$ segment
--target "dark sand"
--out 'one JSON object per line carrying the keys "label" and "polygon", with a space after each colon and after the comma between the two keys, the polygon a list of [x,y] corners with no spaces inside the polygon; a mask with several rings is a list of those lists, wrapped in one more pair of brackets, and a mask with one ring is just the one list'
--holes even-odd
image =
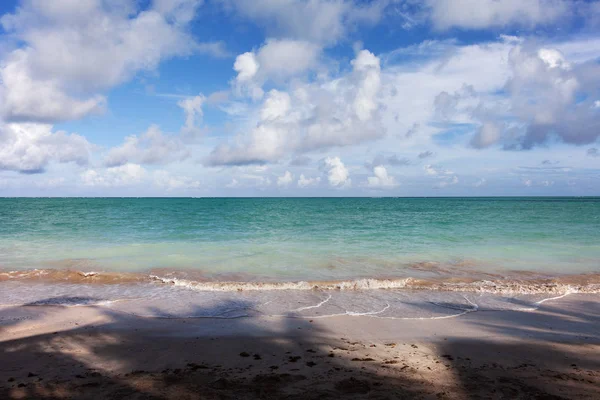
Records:
{"label": "dark sand", "polygon": [[434,320],[393,320],[348,316],[309,320],[285,318],[197,319],[147,319],[116,312],[104,307],[51,307],[47,306],[0,308],[0,399],[24,398],[191,399],[319,399],[328,398],[375,399],[420,398],[443,399],[600,399],[600,295],[571,295],[561,299],[545,302],[538,311],[480,311],[454,318]]}

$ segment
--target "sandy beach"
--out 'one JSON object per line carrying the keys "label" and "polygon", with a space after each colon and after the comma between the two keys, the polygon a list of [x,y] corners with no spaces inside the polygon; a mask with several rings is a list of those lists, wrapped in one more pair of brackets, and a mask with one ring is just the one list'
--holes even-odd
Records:
{"label": "sandy beach", "polygon": [[505,399],[591,399],[600,397],[600,304],[598,295],[570,295],[543,303],[536,311],[477,311],[459,317],[433,320],[401,320],[347,316],[313,319],[274,317],[227,319],[175,319],[141,318],[99,306],[21,306],[0,308],[0,399],[35,398],[45,399],[66,398],[191,399],[366,398],[370,399],[421,398],[466,399],[486,398]]}

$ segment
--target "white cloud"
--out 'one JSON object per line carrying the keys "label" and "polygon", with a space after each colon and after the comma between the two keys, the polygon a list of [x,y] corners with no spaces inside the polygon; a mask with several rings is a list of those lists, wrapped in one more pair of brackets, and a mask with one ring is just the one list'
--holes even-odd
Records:
{"label": "white cloud", "polygon": [[258,101],[264,94],[262,87],[267,81],[283,82],[287,79],[304,73],[316,67],[321,51],[320,46],[304,41],[285,39],[268,39],[262,47],[256,52],[248,52],[238,55],[234,64],[234,69],[237,73],[234,83],[234,87],[238,95],[247,96]]}
{"label": "white cloud", "polygon": [[331,186],[336,187],[347,187],[351,185],[351,181],[348,170],[343,163],[339,157],[328,157],[323,160],[322,168],[327,174],[328,181]]}
{"label": "white cloud", "polygon": [[305,40],[317,43],[333,44],[346,35],[348,28],[360,23],[367,24],[375,23],[381,18],[382,12],[387,2],[383,1],[377,1],[366,4],[352,0],[276,0],[223,0],[224,4],[235,11],[240,15],[255,21],[267,29],[269,36],[289,38]]}
{"label": "white cloud", "polygon": [[351,72],[336,79],[323,82],[306,83],[295,85],[293,90],[287,91],[273,90],[269,92],[258,113],[258,124],[247,132],[236,136],[232,141],[217,146],[206,160],[209,165],[242,165],[246,164],[275,162],[288,155],[339,146],[348,146],[380,138],[385,134],[380,119],[380,105],[378,96],[381,89],[379,59],[366,50],[361,50],[352,64],[354,68]]}
{"label": "white cloud", "polygon": [[237,56],[234,65],[234,69],[238,74],[236,79],[241,82],[244,82],[252,79],[257,73],[260,66],[253,52],[247,52]]}
{"label": "white cloud", "polygon": [[256,56],[253,52],[247,52],[237,56],[234,65],[234,69],[237,73],[237,76],[235,80],[235,85],[238,95],[245,95],[257,100],[261,98],[264,93],[260,84],[257,84],[254,79],[258,71],[260,66],[258,63]]}
{"label": "white cloud", "polygon": [[529,148],[545,142],[555,135],[567,143],[578,144],[593,143],[600,134],[597,128],[600,119],[600,115],[591,107],[594,95],[600,87],[600,66],[594,63],[570,64],[557,49],[543,48],[537,51],[523,47],[517,47],[510,51],[509,61],[513,75],[507,84],[513,109],[517,117],[528,125],[525,132],[517,141],[517,145],[524,148]]}
{"label": "white cloud", "polygon": [[283,176],[278,177],[277,181],[277,185],[281,187],[285,187],[289,186],[292,182],[294,178],[292,174],[288,171],[286,171]]}
{"label": "white cloud", "polygon": [[89,113],[102,111],[106,99],[99,93],[129,79],[139,71],[152,70],[164,59],[202,50],[193,38],[187,33],[186,24],[192,19],[200,0],[182,0],[174,2],[156,1],[150,9],[140,10],[136,1],[128,0],[123,2],[92,0],[81,1],[63,0],[31,0],[23,2],[14,14],[6,14],[0,20],[3,28],[23,44],[6,56],[0,68],[0,113],[5,120],[32,121],[47,122],[80,118]]}
{"label": "white cloud", "polygon": [[311,178],[309,177],[305,177],[302,173],[299,178],[297,183],[298,187],[303,188],[304,188],[317,185],[320,183],[321,179],[320,177]]}
{"label": "white cloud", "polygon": [[437,175],[437,170],[432,166],[428,164],[424,166],[425,173],[428,175]]}
{"label": "white cloud", "polygon": [[154,9],[163,15],[167,16],[168,19],[173,21],[178,24],[188,24],[195,16],[196,10],[202,2],[202,0],[153,0]]}
{"label": "white cloud", "polygon": [[179,134],[164,134],[158,125],[151,125],[146,132],[138,136],[132,135],[125,137],[123,144],[110,149],[104,158],[104,164],[109,167],[121,165],[128,163],[149,164],[164,164],[186,160],[192,154],[189,145],[196,143],[201,133],[200,125],[203,115],[202,107],[206,101],[206,97],[201,94],[197,96],[186,97],[177,103],[185,112],[185,123],[181,128]]}
{"label": "white cloud", "polygon": [[4,124],[0,123],[0,170],[12,170],[25,173],[35,173],[42,172],[51,163],[67,163],[71,162],[81,165],[87,164],[93,146],[82,136],[75,134],[69,134],[63,131],[52,132],[52,125],[43,124],[21,123]]}
{"label": "white cloud", "polygon": [[398,186],[398,184],[393,176],[388,175],[388,173],[385,167],[380,165],[373,168],[373,172],[374,176],[368,178],[368,186],[371,188],[383,189],[388,188],[392,188]]}
{"label": "white cloud", "polygon": [[487,182],[488,181],[484,178],[479,179],[477,182],[475,182],[474,186],[476,187],[480,187],[485,185]]}
{"label": "white cloud", "polygon": [[569,15],[570,10],[569,1],[561,0],[434,0],[428,0],[427,3],[430,8],[430,18],[434,26],[438,29],[448,29],[454,27],[469,29],[478,29],[495,28],[516,25],[531,29],[536,26],[555,22]]}
{"label": "white cloud", "polygon": [[453,171],[449,170],[439,167],[435,167],[428,164],[423,167],[426,175],[433,177],[437,180],[433,187],[436,188],[444,188],[448,186],[457,184],[459,182],[459,178],[455,174]]}
{"label": "white cloud", "polygon": [[176,176],[168,171],[164,170],[158,170],[153,173],[153,181],[155,186],[165,189],[169,191],[180,189],[198,189],[201,185],[199,181],[189,177],[183,176]]}
{"label": "white cloud", "polygon": [[441,179],[434,186],[434,188],[444,188],[448,186],[455,185],[459,183],[459,178],[455,175],[451,176],[446,176],[440,177]]}
{"label": "white cloud", "polygon": [[103,169],[89,169],[80,174],[81,181],[85,186],[100,187],[119,187],[132,185],[141,182],[146,175],[146,170],[141,166],[137,164],[129,164],[131,163]]}
{"label": "white cloud", "polygon": [[260,66],[258,72],[272,79],[284,78],[302,73],[316,66],[321,50],[320,46],[305,41],[284,39],[286,40],[269,39],[259,50],[257,56],[258,62]]}
{"label": "white cloud", "polygon": [[0,67],[0,114],[4,119],[16,121],[28,121],[49,122],[65,120],[78,119],[90,113],[99,113],[104,110],[106,101],[103,95],[93,95],[86,98],[79,98],[70,96],[62,89],[60,80],[54,78],[44,79],[35,79],[30,71],[30,55],[25,51],[16,49]]}
{"label": "white cloud", "polygon": [[274,121],[281,118],[285,117],[289,112],[291,108],[291,99],[288,93],[278,91],[274,89],[269,92],[269,93],[266,99],[260,112],[260,119],[263,121]]}
{"label": "white cloud", "polygon": [[454,173],[455,172],[439,167],[435,167],[429,164],[425,165],[424,166],[425,174],[433,176],[446,175],[453,175]]}
{"label": "white cloud", "polygon": [[471,140],[470,144],[476,148],[485,148],[490,146],[496,143],[500,140],[502,132],[502,128],[497,123],[486,121],[482,125],[478,130]]}
{"label": "white cloud", "polygon": [[380,60],[371,52],[364,50],[358,53],[355,59],[351,62],[355,72],[362,75],[362,79],[360,79],[356,96],[353,104],[356,115],[360,121],[366,121],[372,118],[372,114],[378,109],[377,96],[381,87],[380,68]]}
{"label": "white cloud", "polygon": [[[530,149],[538,145],[557,139],[576,145],[592,143],[599,137],[600,131],[596,129],[600,120],[600,115],[594,107],[595,96],[600,87],[600,67],[593,61],[600,53],[600,49],[588,40],[582,40],[589,45],[583,53],[578,41],[540,47],[528,42],[504,39],[502,44],[487,45],[488,50],[498,46],[502,50],[494,68],[501,67],[498,74],[486,84],[471,84],[451,94],[447,91],[440,92],[435,99],[435,121],[438,126],[452,128],[452,124],[466,124],[478,127],[470,142],[471,146],[479,149],[499,143],[506,149]],[[473,70],[470,75],[455,76],[456,82],[461,79],[465,82],[476,82],[484,76]],[[485,51],[473,59],[482,64],[492,60],[490,52]],[[444,71],[447,65],[456,63],[453,56],[433,79],[439,81],[446,78]],[[460,64],[469,63],[474,66],[476,62],[463,59]],[[427,116],[423,115],[424,121],[409,121],[427,124]],[[486,49],[484,45],[476,45],[481,50]],[[507,94],[497,94],[501,89]],[[558,50],[559,47],[565,49],[564,53]],[[458,54],[465,52],[463,47]],[[589,48],[596,48],[595,53]]]}
{"label": "white cloud", "polygon": [[149,129],[140,136],[132,135],[126,137],[123,144],[109,150],[104,159],[104,164],[109,167],[123,165],[128,163],[147,164],[163,164],[176,161],[181,161],[189,157],[190,151],[178,136],[167,135],[163,134],[158,126],[152,125]]}
{"label": "white cloud", "polygon": [[193,135],[199,132],[198,124],[202,119],[203,115],[203,111],[202,106],[206,101],[206,97],[202,95],[197,95],[199,96],[189,97],[184,99],[178,102],[178,105],[184,110],[186,118],[184,126],[182,128],[182,132],[187,135]]}
{"label": "white cloud", "polygon": [[242,173],[232,178],[232,180],[229,184],[225,185],[228,188],[239,188],[264,189],[270,187],[272,183],[271,179],[262,175],[254,173]]}

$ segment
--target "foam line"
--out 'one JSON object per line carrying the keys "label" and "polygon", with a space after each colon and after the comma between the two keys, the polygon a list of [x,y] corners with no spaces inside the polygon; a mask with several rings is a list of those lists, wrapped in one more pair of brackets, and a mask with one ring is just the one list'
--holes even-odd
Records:
{"label": "foam line", "polygon": [[306,310],[310,309],[319,308],[330,300],[331,300],[332,296],[331,294],[330,294],[327,299],[326,299],[322,301],[316,305],[311,306],[301,307],[293,311],[297,312]]}
{"label": "foam line", "polygon": [[565,297],[571,294],[573,294],[573,292],[567,291],[567,292],[561,295],[553,297],[546,298],[541,300],[534,303],[534,307],[529,307],[519,308],[516,310],[521,311],[535,311],[539,309],[542,304],[548,301],[551,301],[560,299]]}
{"label": "foam line", "polygon": [[536,305],[540,305],[547,301],[556,300],[563,298],[573,293],[569,291],[567,291],[567,292],[559,296],[543,299],[535,303]]}

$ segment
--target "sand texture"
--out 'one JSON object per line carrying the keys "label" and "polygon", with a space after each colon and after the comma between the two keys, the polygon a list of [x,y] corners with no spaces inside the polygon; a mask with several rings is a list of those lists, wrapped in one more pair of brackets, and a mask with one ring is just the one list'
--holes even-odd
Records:
{"label": "sand texture", "polygon": [[596,295],[572,295],[544,303],[537,311],[504,311],[474,312],[460,317],[437,320],[394,320],[347,316],[318,319],[270,318],[208,319],[170,319],[140,318],[98,306],[72,307],[49,306],[7,307],[0,309],[0,399],[36,398],[43,399],[300,399],[346,398],[355,399],[600,399],[600,297]]}

